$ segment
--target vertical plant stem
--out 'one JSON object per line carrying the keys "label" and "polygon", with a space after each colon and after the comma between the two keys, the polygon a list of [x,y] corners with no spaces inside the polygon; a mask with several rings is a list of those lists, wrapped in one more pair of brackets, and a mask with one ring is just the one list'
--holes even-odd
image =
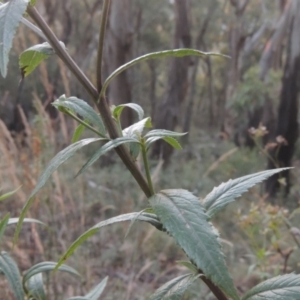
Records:
{"label": "vertical plant stem", "polygon": [[142,154],[145,170],[148,183],[150,190],[153,196],[155,194],[151,177],[149,165],[148,161],[146,145],[145,146],[145,141],[142,137],[142,147],[141,145],[142,150]]}
{"label": "vertical plant stem", "polygon": [[99,94],[102,88],[102,62],[103,56],[104,40],[106,27],[108,15],[110,4],[110,0],[104,0],[102,11],[102,17],[101,21],[99,35],[98,50],[97,54],[96,75],[97,89]]}
{"label": "vertical plant stem", "polygon": [[[99,94],[97,90],[75,62],[71,57],[67,51],[61,44],[51,29],[36,9],[36,8],[28,5],[27,12],[46,36],[50,44],[58,55],[81,84],[91,96],[99,111],[103,119],[104,123],[111,138],[115,139],[119,137],[118,130],[113,119],[111,115],[110,109],[104,96],[100,100],[98,104]],[[146,180],[141,172],[125,146],[122,145],[114,149],[115,150],[127,168],[135,179],[146,196],[149,197],[152,195]]]}

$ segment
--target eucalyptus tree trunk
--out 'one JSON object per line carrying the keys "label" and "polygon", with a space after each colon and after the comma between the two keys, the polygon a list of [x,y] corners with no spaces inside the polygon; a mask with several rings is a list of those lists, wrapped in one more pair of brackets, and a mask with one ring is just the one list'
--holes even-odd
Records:
{"label": "eucalyptus tree trunk", "polygon": [[[295,144],[298,137],[298,123],[297,119],[298,113],[298,99],[300,88],[300,37],[299,33],[300,23],[300,2],[297,0],[292,2],[292,18],[291,25],[289,29],[290,34],[289,38],[287,59],[286,60],[284,74],[282,80],[282,87],[279,106],[278,110],[278,114],[276,134],[278,146],[270,152],[272,159],[269,159],[268,168],[283,167],[287,167],[291,166],[291,162],[295,147]],[[266,190],[270,196],[274,196],[278,190],[281,183],[284,188],[286,195],[289,191],[291,185],[290,180],[289,171],[285,171],[277,176],[274,176],[267,180],[266,185]],[[278,179],[281,179],[279,184]]]}
{"label": "eucalyptus tree trunk", "polygon": [[[105,60],[104,58],[106,75],[110,74],[117,68],[130,60],[131,58],[133,35],[133,29],[131,17],[131,0],[112,0],[111,5],[107,28],[105,44]],[[124,71],[111,82],[108,93],[108,99],[111,104],[117,105],[131,102],[131,85],[128,71]],[[126,127],[132,124],[132,113],[130,109],[125,109],[122,115],[122,125]]]}
{"label": "eucalyptus tree trunk", "polygon": [[[169,130],[174,130],[182,114],[180,110],[182,102],[185,100],[188,88],[188,71],[192,61],[188,56],[183,58],[174,58],[170,59],[168,78],[168,84],[165,96],[161,104],[157,108],[155,127],[162,128]],[[173,48],[190,48],[191,46],[189,3],[189,0],[176,0],[174,4],[175,10],[175,30],[173,44]],[[157,142],[153,150],[153,154],[157,156],[161,155],[165,161],[168,161],[172,153],[172,148],[163,142]]]}

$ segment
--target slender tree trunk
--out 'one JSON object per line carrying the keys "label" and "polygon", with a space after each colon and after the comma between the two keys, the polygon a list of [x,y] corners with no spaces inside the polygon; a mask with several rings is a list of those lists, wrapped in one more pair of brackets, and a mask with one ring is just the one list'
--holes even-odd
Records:
{"label": "slender tree trunk", "polygon": [[[278,146],[270,152],[273,159],[268,161],[268,168],[283,167],[287,167],[291,166],[291,162],[295,147],[295,144],[298,137],[298,123],[297,119],[298,113],[298,97],[300,89],[300,38],[299,34],[300,22],[300,2],[296,0],[293,10],[294,17],[293,17],[290,29],[290,34],[288,48],[288,53],[282,83],[282,89],[280,98],[280,102],[278,110],[278,117],[276,134],[277,138]],[[291,184],[288,170],[278,175],[270,178],[266,183],[266,190],[270,196],[274,196],[279,188],[278,178],[285,179],[285,194],[289,192]],[[283,140],[277,137],[283,137],[287,143]]]}
{"label": "slender tree trunk", "polygon": [[[192,60],[188,57],[183,58],[174,58],[170,59],[168,78],[168,87],[163,101],[159,106],[157,111],[156,128],[163,128],[169,130],[174,130],[181,115],[180,109],[181,105],[185,98],[188,88],[188,70]],[[175,0],[175,6],[176,24],[173,47],[176,48],[191,48],[191,39],[190,30],[188,0]],[[153,150],[153,155],[158,156],[162,153],[162,156],[165,161],[168,161],[172,153],[172,148],[165,143],[157,142]]]}
{"label": "slender tree trunk", "polygon": [[[133,28],[131,22],[131,0],[112,0],[110,12],[107,27],[105,46],[105,60],[106,64],[105,68],[106,72],[110,74],[120,66],[129,61],[131,57],[133,34]],[[108,99],[111,104],[117,105],[131,102],[131,83],[130,83],[128,71],[124,71],[111,82],[108,94]],[[130,109],[125,109],[122,115],[122,124],[124,128],[132,124],[132,113]]]}

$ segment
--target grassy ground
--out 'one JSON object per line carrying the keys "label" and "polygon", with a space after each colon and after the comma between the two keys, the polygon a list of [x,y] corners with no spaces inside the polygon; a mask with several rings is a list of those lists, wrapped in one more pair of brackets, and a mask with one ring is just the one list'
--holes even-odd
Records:
{"label": "grassy ground", "polygon": [[[9,228],[1,245],[2,250],[10,251],[23,271],[35,263],[46,260],[57,261],[70,244],[83,232],[100,221],[119,214],[135,211],[139,211],[147,206],[146,200],[136,184],[115,155],[106,157],[89,169],[85,174],[74,179],[74,175],[84,163],[91,149],[87,149],[70,160],[54,174],[45,188],[38,194],[28,216],[36,218],[46,223],[48,227],[24,224],[20,240],[12,251],[12,239],[14,228]],[[175,262],[186,259],[184,254],[171,238],[155,230],[149,224],[135,224],[125,240],[128,224],[119,224],[104,228],[97,234],[84,243],[66,263],[82,273],[83,279],[79,280],[60,273],[46,279],[46,285],[51,299],[64,299],[68,296],[82,295],[106,276],[109,276],[109,282],[102,299],[143,299],[162,284],[187,270]],[[297,270],[299,250],[283,220],[289,220],[293,226],[297,226],[297,209],[291,217],[291,211],[268,205],[261,185],[254,188],[236,203],[228,207],[214,222],[220,233],[228,264],[236,284],[241,292],[262,279],[274,274]],[[217,135],[199,131],[193,138],[193,143],[174,155],[169,166],[165,169],[160,161],[152,161],[151,164],[156,190],[168,188],[181,188],[188,189],[201,198],[223,181],[262,170],[265,166],[265,157],[256,150],[238,149],[230,142],[220,140]],[[3,191],[8,191],[22,185],[21,189],[14,197],[0,204],[1,217],[9,210],[11,215],[17,217],[39,174],[57,151],[66,145],[75,124],[67,123],[61,115],[59,131],[53,129],[56,125],[51,123],[41,107],[36,103],[40,115],[30,124],[25,120],[26,136],[12,138],[3,125],[0,131],[0,181]],[[212,299],[205,287],[198,281],[192,287],[185,299]],[[299,187],[294,179],[295,185],[288,199],[278,198],[282,203],[293,202],[294,208],[298,206]],[[0,299],[12,299],[11,294],[7,288],[7,295]],[[295,180],[299,171],[295,170],[293,175]],[[1,291],[6,282],[1,281]]]}

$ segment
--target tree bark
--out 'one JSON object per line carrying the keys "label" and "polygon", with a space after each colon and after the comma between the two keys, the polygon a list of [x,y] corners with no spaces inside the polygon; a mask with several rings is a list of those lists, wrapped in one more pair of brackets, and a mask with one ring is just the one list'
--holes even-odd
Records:
{"label": "tree bark", "polygon": [[[131,57],[133,34],[133,27],[131,23],[131,0],[113,0],[111,3],[110,13],[107,25],[106,39],[105,44],[105,63],[106,61],[105,69],[108,75],[120,66],[129,61]],[[111,104],[117,105],[131,102],[131,83],[130,83],[128,71],[126,70],[119,75],[111,82],[108,93],[108,99]],[[132,111],[126,108],[122,114],[122,126],[126,127],[132,124]]]}
{"label": "tree bark", "polygon": [[[174,58],[170,59],[170,62],[168,76],[168,87],[163,101],[159,106],[157,112],[156,127],[170,130],[174,130],[180,116],[182,115],[180,111],[181,105],[185,98],[188,88],[188,70],[191,63],[191,58],[187,57],[182,58]],[[190,30],[188,0],[175,0],[175,9],[176,23],[173,46],[175,48],[191,48],[191,39]],[[153,150],[154,157],[162,154],[163,160],[168,161],[172,153],[172,147],[162,142],[157,142]]]}
{"label": "tree bark", "polygon": [[[269,154],[273,157],[268,162],[268,168],[271,169],[277,167],[287,167],[291,166],[292,157],[294,152],[295,144],[298,137],[298,124],[297,120],[298,112],[298,97],[300,89],[300,38],[299,34],[300,22],[300,2],[295,0],[293,10],[293,17],[290,28],[290,34],[288,46],[288,52],[282,83],[282,89],[280,98],[280,102],[278,110],[278,115],[276,135],[285,138],[288,144],[282,143],[277,139],[278,144],[277,148],[273,149]],[[289,174],[289,171],[285,171],[278,175],[270,177],[266,183],[266,190],[270,196],[274,196],[280,187],[278,179],[285,179],[285,193],[288,194],[291,186]]]}

